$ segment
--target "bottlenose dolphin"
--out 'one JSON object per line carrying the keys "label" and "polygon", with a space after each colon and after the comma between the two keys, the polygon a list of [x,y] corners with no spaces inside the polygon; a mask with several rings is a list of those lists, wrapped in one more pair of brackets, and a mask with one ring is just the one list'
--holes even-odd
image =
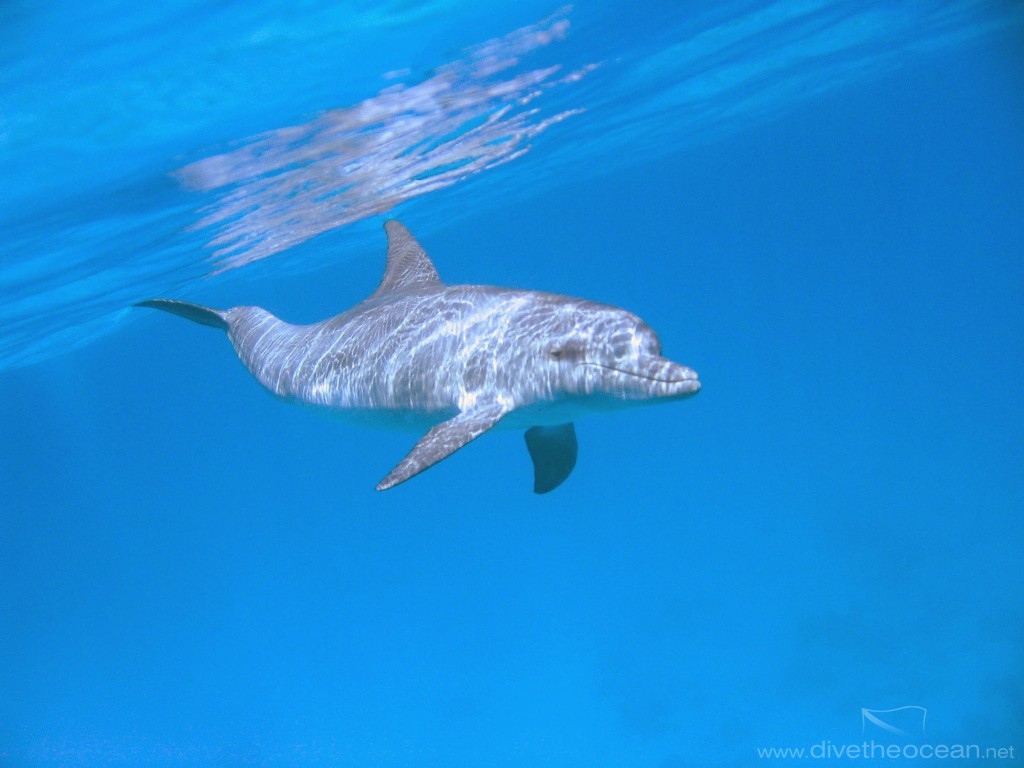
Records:
{"label": "bottlenose dolphin", "polygon": [[393,487],[437,463],[496,425],[523,428],[533,463],[536,493],[550,492],[567,478],[577,461],[577,443],[573,419],[586,413],[692,396],[701,389],[696,371],[662,357],[658,337],[641,319],[623,309],[550,293],[481,286],[443,284],[427,253],[400,222],[385,222],[388,246],[385,276],[370,297],[338,316],[310,325],[290,325],[258,306],[219,310],[175,300],[155,299],[138,303],[226,331],[241,361],[266,389],[281,398],[330,409],[366,424],[427,431],[411,451],[376,487],[380,491]]}

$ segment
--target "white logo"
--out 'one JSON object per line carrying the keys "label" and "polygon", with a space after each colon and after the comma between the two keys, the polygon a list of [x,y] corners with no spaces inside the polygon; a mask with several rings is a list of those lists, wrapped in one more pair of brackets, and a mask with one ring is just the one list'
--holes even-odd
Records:
{"label": "white logo", "polygon": [[869,724],[890,733],[903,736],[924,736],[927,709],[919,706],[905,706],[892,709],[880,710],[861,709],[862,719],[862,732],[868,729]]}

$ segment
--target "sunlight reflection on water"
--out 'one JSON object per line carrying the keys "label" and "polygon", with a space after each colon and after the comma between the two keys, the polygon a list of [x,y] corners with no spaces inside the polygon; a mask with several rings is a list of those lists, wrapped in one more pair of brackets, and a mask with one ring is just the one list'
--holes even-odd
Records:
{"label": "sunlight reflection on water", "polygon": [[[122,18],[112,5],[45,29],[37,50],[57,50],[89,20],[99,29],[124,26],[108,40],[105,34],[77,54],[90,66],[88,78],[66,70],[60,56],[22,56],[11,86],[0,87],[0,162],[7,199],[24,202],[4,207],[4,256],[0,263],[0,369],[35,362],[115,330],[125,307],[144,298],[193,294],[207,277],[275,256],[268,269],[315,268],[324,263],[311,239],[437,190],[452,190],[429,201],[435,220],[452,220],[540,193],[546,188],[644,164],[767,122],[820,94],[1024,22],[1024,6],[992,0],[924,0],[914,4],[775,1],[765,4],[727,3],[672,7],[641,20],[617,8],[602,14],[591,7],[573,12],[567,5],[546,18],[454,54],[455,59],[423,75],[404,68],[384,74],[385,86],[372,96],[363,84],[390,66],[414,67],[415,56],[366,62],[337,42],[343,29],[386,26],[388,34],[429,34],[395,11],[405,3],[384,4],[352,17],[328,3],[266,29],[266,9],[254,8],[255,18],[207,18],[203,45],[179,51],[174,41],[181,28],[149,18]],[[335,72],[348,72],[350,105],[334,108],[323,94],[336,93]],[[454,6],[442,1],[429,9],[455,23]],[[281,91],[313,94],[286,109]],[[260,43],[253,51],[235,38],[245,30]],[[296,68],[299,61],[323,58],[323,67]],[[145,36],[145,56],[135,49],[138,36]],[[203,154],[203,137],[220,142]],[[368,50],[378,40],[358,34]],[[258,97],[269,82],[266,104]]]}
{"label": "sunlight reflection on water", "polygon": [[[440,67],[425,81],[411,85],[400,82],[353,106],[326,111],[307,124],[281,128],[245,140],[242,147],[193,162],[176,172],[186,187],[201,191],[224,190],[221,198],[204,212],[196,226],[217,232],[210,243],[218,273],[271,256],[323,232],[389,210],[402,201],[452,185],[468,177],[518,158],[529,150],[529,141],[548,127],[582,111],[570,108],[547,116],[534,103],[546,90],[578,81],[598,65],[592,64],[565,74],[558,65],[513,73],[521,57],[564,38],[569,26],[565,8],[542,21],[472,48],[464,57]],[[407,73],[389,73],[392,79]]]}

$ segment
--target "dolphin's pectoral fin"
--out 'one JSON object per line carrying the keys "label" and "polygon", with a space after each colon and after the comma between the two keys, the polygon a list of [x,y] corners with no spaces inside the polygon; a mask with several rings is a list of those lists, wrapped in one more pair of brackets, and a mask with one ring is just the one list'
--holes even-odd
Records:
{"label": "dolphin's pectoral fin", "polygon": [[497,403],[488,403],[460,413],[451,419],[435,426],[416,444],[412,450],[375,488],[379,491],[386,490],[409,479],[450,455],[494,426],[508,411],[507,407]]}
{"label": "dolphin's pectoral fin", "polygon": [[526,431],[525,439],[534,467],[534,491],[539,494],[546,493],[558,487],[571,473],[576,463],[578,451],[578,445],[574,425],[571,422],[556,426],[534,426]]}

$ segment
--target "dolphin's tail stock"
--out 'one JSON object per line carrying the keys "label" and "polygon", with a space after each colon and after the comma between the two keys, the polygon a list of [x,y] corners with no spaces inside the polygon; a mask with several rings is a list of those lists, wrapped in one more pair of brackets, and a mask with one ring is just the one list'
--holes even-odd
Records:
{"label": "dolphin's tail stock", "polygon": [[214,309],[199,305],[181,301],[165,299],[153,299],[137,303],[135,306],[152,308],[161,310],[184,317],[197,323],[227,331],[230,327],[227,317],[228,311]]}

